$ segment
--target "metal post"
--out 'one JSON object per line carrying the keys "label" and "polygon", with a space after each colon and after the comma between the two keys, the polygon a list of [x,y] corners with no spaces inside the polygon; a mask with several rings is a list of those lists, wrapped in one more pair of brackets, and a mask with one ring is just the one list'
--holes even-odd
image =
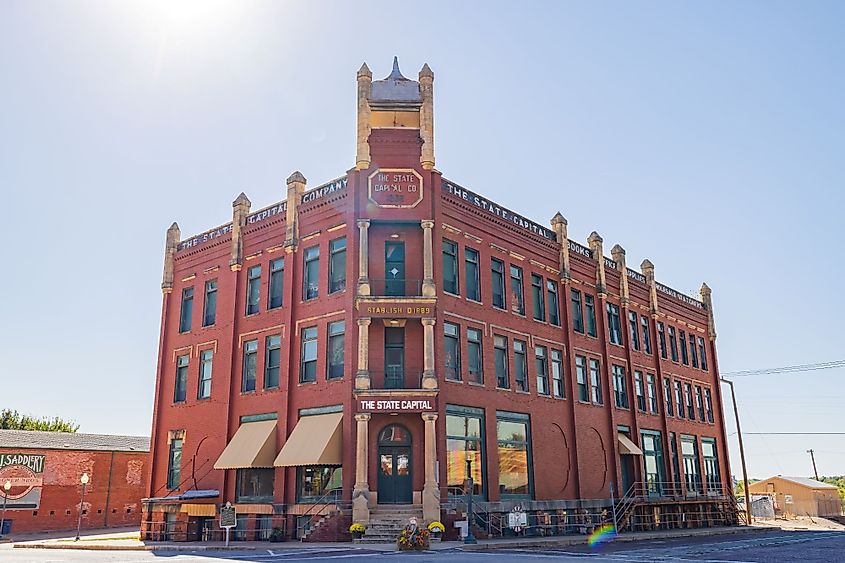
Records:
{"label": "metal post", "polygon": [[806,451],[811,455],[811,458],[813,466],[815,478],[816,481],[819,481],[819,478],[818,474],[814,457],[814,449],[810,449]]}
{"label": "metal post", "polygon": [[464,544],[476,544],[477,541],[472,532],[473,508],[472,509],[473,485],[473,481],[471,469],[472,460],[468,458],[466,461],[467,481],[467,533],[464,540]]}
{"label": "metal post", "polygon": [[611,505],[613,521],[614,531],[618,533],[617,521],[617,517],[614,493],[614,486],[612,481],[609,486],[611,498]]}
{"label": "metal post", "polygon": [[5,526],[5,518],[8,496],[9,491],[11,488],[11,481],[7,480],[3,486],[4,492],[4,499],[2,513],[2,518],[0,518],[0,538],[4,537],[3,536],[3,530]]}
{"label": "metal post", "polygon": [[[746,524],[750,526],[752,522],[751,504],[745,457],[737,405],[735,397],[734,386],[733,382],[724,378],[719,378],[723,382],[729,384],[731,390],[731,394],[737,430],[740,453],[746,505]],[[733,495],[733,489],[730,494]]]}
{"label": "metal post", "polygon": [[81,498],[80,499],[78,520],[77,533],[74,541],[79,541],[80,537],[81,524],[83,509],[84,497],[89,477],[87,473],[83,473],[80,479],[80,481],[82,484]]}

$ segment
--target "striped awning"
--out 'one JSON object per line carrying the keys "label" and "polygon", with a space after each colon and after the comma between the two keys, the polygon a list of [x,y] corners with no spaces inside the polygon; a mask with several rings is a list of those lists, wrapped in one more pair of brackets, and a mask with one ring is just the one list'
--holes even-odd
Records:
{"label": "striped awning", "polygon": [[277,420],[267,420],[263,421],[243,423],[232,438],[214,465],[214,469],[268,468],[272,468],[276,450],[276,434]]}
{"label": "striped awning", "polygon": [[274,462],[275,466],[342,465],[342,423],[343,413],[330,413],[318,415],[302,416]]}

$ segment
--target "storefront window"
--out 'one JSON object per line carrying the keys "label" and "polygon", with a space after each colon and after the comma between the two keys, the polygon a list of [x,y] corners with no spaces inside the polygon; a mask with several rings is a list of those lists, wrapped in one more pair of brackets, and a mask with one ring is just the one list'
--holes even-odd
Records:
{"label": "storefront window", "polygon": [[322,499],[323,503],[331,496],[333,491],[339,494],[342,487],[342,468],[339,466],[304,466],[297,469],[297,481],[298,485],[297,496],[299,502],[315,502]]}
{"label": "storefront window", "polygon": [[497,436],[499,468],[499,491],[502,498],[531,498],[532,491],[531,472],[531,459],[529,425],[528,415],[498,411],[497,416]]}
{"label": "storefront window", "polygon": [[446,412],[447,458],[447,477],[448,495],[465,495],[466,467],[467,459],[472,461],[471,469],[473,480],[473,495],[485,498],[484,461],[483,451],[484,447],[483,429],[484,425],[484,414],[482,409],[447,405]]}
{"label": "storefront window", "polygon": [[274,482],[275,469],[271,468],[247,468],[237,470],[236,489],[237,493],[236,497],[236,501],[241,502],[272,502],[273,498]]}
{"label": "storefront window", "polygon": [[695,495],[701,492],[701,480],[699,466],[698,450],[696,438],[693,436],[681,435],[681,450],[683,461],[686,490],[688,495]]}
{"label": "storefront window", "polygon": [[643,430],[641,433],[641,440],[643,456],[645,483],[648,493],[653,495],[662,493],[662,485],[664,481],[663,457],[661,439],[661,434],[657,431]]}
{"label": "storefront window", "polygon": [[713,494],[717,495],[722,493],[721,486],[718,458],[715,439],[701,437],[701,447],[704,466],[707,494]]}

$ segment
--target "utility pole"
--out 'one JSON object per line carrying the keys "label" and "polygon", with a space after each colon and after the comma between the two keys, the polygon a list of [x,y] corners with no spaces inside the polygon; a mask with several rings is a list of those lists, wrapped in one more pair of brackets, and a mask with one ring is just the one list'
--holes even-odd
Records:
{"label": "utility pole", "polygon": [[722,377],[720,377],[721,382],[728,383],[730,387],[738,438],[740,453],[745,496],[746,512],[746,524],[750,526],[752,522],[751,504],[744,449],[736,400],[735,395],[733,382]]}
{"label": "utility pole", "polygon": [[815,478],[816,481],[819,481],[819,477],[818,474],[814,457],[814,449],[810,449],[806,451],[811,455],[811,458],[813,466]]}

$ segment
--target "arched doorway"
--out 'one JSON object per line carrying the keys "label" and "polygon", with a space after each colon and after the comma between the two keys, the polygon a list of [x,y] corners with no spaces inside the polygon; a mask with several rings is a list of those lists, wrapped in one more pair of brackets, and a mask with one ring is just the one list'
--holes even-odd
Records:
{"label": "arched doorway", "polygon": [[386,426],[378,435],[378,504],[412,504],[412,482],[411,433],[404,427],[397,424]]}

